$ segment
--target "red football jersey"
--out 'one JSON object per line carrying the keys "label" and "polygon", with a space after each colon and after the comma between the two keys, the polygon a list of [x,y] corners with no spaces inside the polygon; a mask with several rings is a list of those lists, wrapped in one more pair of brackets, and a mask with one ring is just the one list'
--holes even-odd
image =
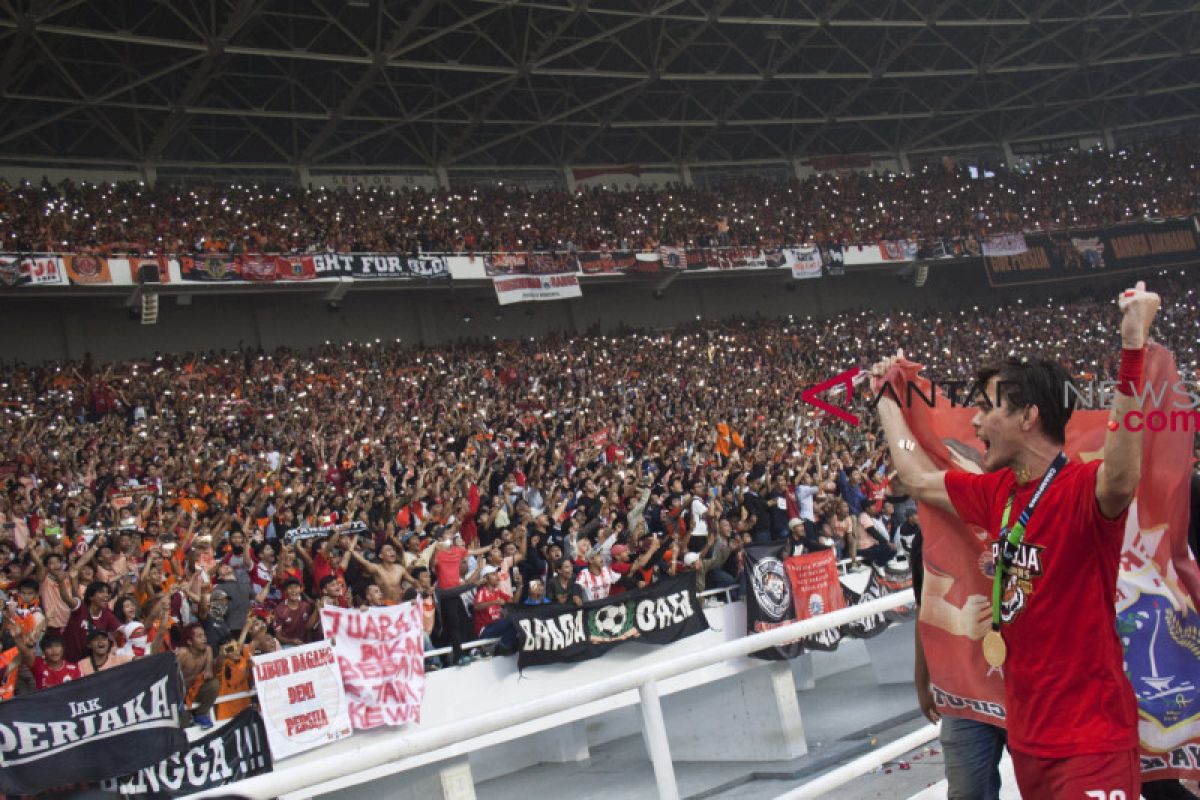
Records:
{"label": "red football jersey", "polygon": [[[1003,634],[1008,650],[1004,671],[1009,746],[1014,750],[1046,758],[1121,751],[1138,745],[1136,698],[1123,669],[1123,655],[1115,624],[1115,593],[1127,511],[1114,520],[1105,519],[1095,498],[1095,479],[1101,460],[1085,464],[1069,463],[1047,489],[1031,519],[1013,569],[1007,570],[1002,604]],[[948,471],[945,482],[947,493],[962,520],[989,530],[994,545],[1009,494],[1016,484],[1013,471],[1008,469],[981,475]],[[1017,488],[1009,523],[1014,525],[1040,483],[1040,478]]]}
{"label": "red football jersey", "polygon": [[57,669],[53,669],[39,656],[34,659],[31,669],[36,689],[43,689],[53,687],[72,680],[77,680],[83,677],[78,664],[63,661]]}

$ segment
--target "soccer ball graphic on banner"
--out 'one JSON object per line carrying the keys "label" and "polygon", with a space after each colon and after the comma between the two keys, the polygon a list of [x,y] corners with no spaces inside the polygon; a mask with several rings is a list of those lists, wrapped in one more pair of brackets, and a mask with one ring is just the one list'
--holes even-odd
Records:
{"label": "soccer ball graphic on banner", "polygon": [[588,624],[590,637],[593,642],[613,641],[626,638],[637,633],[633,628],[635,616],[630,604],[624,603],[615,603],[610,605],[606,605],[589,614]]}

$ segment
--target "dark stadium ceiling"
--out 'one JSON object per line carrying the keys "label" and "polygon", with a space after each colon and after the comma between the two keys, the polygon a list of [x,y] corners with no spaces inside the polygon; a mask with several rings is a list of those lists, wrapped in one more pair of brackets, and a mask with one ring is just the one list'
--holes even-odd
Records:
{"label": "dark stadium ceiling", "polygon": [[858,0],[823,3],[788,0],[162,0],[0,0],[0,159],[52,164],[322,168],[699,163],[788,160],[816,154],[910,152],[995,145],[1001,140],[1093,134],[1105,129],[1160,125],[1200,118],[1200,5],[1193,0],[1050,0],[1046,2]]}

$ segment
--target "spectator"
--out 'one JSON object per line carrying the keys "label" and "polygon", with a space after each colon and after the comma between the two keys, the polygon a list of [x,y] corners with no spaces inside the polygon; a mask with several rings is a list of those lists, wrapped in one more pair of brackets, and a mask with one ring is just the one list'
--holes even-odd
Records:
{"label": "spectator", "polygon": [[302,585],[300,580],[293,577],[287,579],[284,585],[285,600],[272,610],[272,619],[278,641],[286,648],[298,646],[308,641],[309,633],[318,625],[320,611],[302,596]]}
{"label": "spectator", "polygon": [[586,557],[586,568],[581,571],[576,578],[576,582],[582,590],[584,601],[599,600],[607,598],[613,585],[618,581],[619,577],[605,562],[603,553],[598,550],[591,550]]}
{"label": "spectator", "polygon": [[214,662],[214,657],[208,645],[204,629],[201,625],[192,623],[183,630],[183,646],[175,651],[185,691],[185,719],[205,729],[213,727],[213,722],[209,715],[219,690],[218,667]]}
{"label": "spectator", "polygon": [[132,658],[112,651],[112,641],[108,632],[98,629],[93,629],[88,634],[86,642],[88,654],[77,663],[82,676],[86,676],[131,662]]}
{"label": "spectator", "polygon": [[121,623],[108,607],[112,595],[108,585],[97,580],[88,585],[82,602],[77,604],[71,614],[63,634],[65,660],[77,662],[87,654],[87,640],[91,631],[101,631],[107,634],[115,632],[121,628]]}
{"label": "spectator", "polygon": [[584,601],[584,589],[575,579],[574,565],[570,559],[563,558],[558,563],[554,574],[547,583],[546,592],[553,603],[582,605]]}

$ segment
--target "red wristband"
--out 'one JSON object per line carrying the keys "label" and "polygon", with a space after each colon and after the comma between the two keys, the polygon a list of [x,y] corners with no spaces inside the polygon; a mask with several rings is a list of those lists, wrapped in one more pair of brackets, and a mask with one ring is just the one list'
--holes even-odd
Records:
{"label": "red wristband", "polygon": [[1143,368],[1145,352],[1144,348],[1137,349],[1122,349],[1121,361],[1118,373],[1116,391],[1127,396],[1133,396],[1143,388]]}

